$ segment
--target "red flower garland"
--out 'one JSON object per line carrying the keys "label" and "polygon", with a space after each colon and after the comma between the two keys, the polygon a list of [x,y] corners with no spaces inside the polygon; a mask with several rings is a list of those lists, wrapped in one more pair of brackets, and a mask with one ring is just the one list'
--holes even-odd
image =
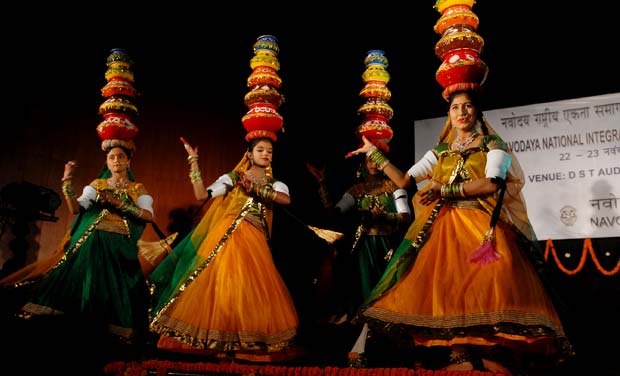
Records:
{"label": "red flower garland", "polygon": [[104,374],[116,376],[146,376],[149,371],[155,371],[157,376],[166,376],[169,371],[180,371],[204,374],[221,373],[227,375],[291,376],[500,376],[504,374],[476,370],[468,371],[433,370],[401,368],[349,368],[327,367],[323,368],[317,367],[295,367],[264,365],[250,365],[234,363],[208,363],[198,362],[194,363],[159,360],[147,360],[140,363],[135,361],[127,362],[120,361],[107,364],[104,368]]}
{"label": "red flower garland", "polygon": [[552,240],[548,238],[544,255],[545,261],[548,261],[549,253],[551,253],[555,262],[560,270],[566,274],[573,275],[579,272],[584,267],[587,256],[589,253],[596,267],[602,275],[611,276],[617,274],[620,270],[620,259],[612,270],[605,270],[600,263],[593,248],[591,238],[585,238],[581,257],[579,263],[575,269],[571,270],[567,269],[561,262],[558,256]]}

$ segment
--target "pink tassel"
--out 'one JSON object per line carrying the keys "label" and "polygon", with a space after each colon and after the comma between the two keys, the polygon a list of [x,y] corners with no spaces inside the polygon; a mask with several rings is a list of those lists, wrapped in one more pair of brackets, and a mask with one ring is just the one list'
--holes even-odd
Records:
{"label": "pink tassel", "polygon": [[496,252],[495,247],[495,241],[492,227],[485,235],[481,244],[469,257],[469,261],[473,263],[477,263],[481,265],[485,265],[497,261],[501,257],[499,253]]}

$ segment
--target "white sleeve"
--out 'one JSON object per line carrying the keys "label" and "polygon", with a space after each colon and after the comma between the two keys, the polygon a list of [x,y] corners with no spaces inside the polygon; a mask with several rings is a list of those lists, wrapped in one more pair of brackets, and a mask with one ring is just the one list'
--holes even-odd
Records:
{"label": "white sleeve", "polygon": [[[77,200],[80,205],[85,209],[87,209],[91,207],[95,201],[97,196],[97,192],[95,188],[89,185],[84,187],[81,197],[80,195]],[[147,210],[154,214],[153,203],[153,197],[149,195],[142,195],[137,198],[136,204],[139,208]]]}
{"label": "white sleeve", "polygon": [[406,173],[414,178],[414,179],[420,177],[424,177],[432,174],[433,169],[437,163],[437,159],[435,155],[432,150],[428,150],[422,158],[411,167]]}
{"label": "white sleeve", "polygon": [[346,191],[341,198],[335,206],[341,213],[344,213],[350,210],[354,207],[356,203],[354,197]]}
{"label": "white sleeve", "polygon": [[408,195],[406,190],[404,189],[399,189],[395,191],[394,190],[393,196],[395,201],[395,205],[398,213],[406,213],[410,214],[410,208],[408,204]]}
{"label": "white sleeve", "polygon": [[506,152],[500,149],[495,149],[487,152],[487,160],[485,168],[485,175],[490,178],[495,177],[506,178],[507,172],[510,166],[512,157]]}
{"label": "white sleeve", "polygon": [[284,183],[280,181],[275,181],[272,186],[275,191],[284,193],[290,196],[289,190],[288,186]]}
{"label": "white sleeve", "polygon": [[211,191],[211,197],[214,197],[222,195],[231,187],[233,186],[232,180],[228,174],[225,174],[220,176],[217,180],[207,187],[207,191]]}
{"label": "white sleeve", "polygon": [[142,195],[137,198],[137,200],[136,204],[139,208],[150,211],[154,216],[153,202],[153,198],[152,196],[147,194],[148,195]]}
{"label": "white sleeve", "polygon": [[88,209],[95,201],[97,196],[97,192],[95,188],[89,185],[88,185],[83,188],[83,192],[82,193],[77,199],[78,202],[83,208]]}

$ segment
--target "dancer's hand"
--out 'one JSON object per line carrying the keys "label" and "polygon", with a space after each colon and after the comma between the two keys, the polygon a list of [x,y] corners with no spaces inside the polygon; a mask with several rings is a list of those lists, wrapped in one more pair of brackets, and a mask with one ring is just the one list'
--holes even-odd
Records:
{"label": "dancer's hand", "polygon": [[362,136],[363,145],[359,148],[349,153],[344,157],[347,158],[360,154],[366,154],[370,149],[373,145],[365,136]]}
{"label": "dancer's hand", "polygon": [[116,207],[120,204],[119,200],[114,195],[110,194],[108,190],[104,189],[99,189],[98,187],[97,192],[97,197],[96,201],[100,203],[102,205],[106,205],[108,204],[114,207]]}
{"label": "dancer's hand", "polygon": [[241,174],[241,184],[244,188],[245,190],[248,194],[252,194],[255,187],[252,180],[251,179],[246,173],[242,173],[244,174]]}
{"label": "dancer's hand", "polygon": [[181,136],[180,139],[183,144],[185,149],[187,152],[189,157],[197,157],[198,155],[198,147],[197,145],[194,149],[185,138]]}
{"label": "dancer's hand", "polygon": [[67,162],[64,166],[64,172],[63,176],[62,181],[69,180],[73,177],[73,173],[74,173],[78,166],[78,165],[77,161],[73,160]]}
{"label": "dancer's hand", "polygon": [[436,180],[432,179],[429,183],[429,188],[421,193],[420,203],[424,205],[429,205],[441,197],[441,183]]}

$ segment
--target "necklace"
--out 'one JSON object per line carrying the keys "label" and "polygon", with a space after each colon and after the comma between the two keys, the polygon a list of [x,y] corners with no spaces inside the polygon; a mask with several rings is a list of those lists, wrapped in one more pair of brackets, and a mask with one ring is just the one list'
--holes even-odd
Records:
{"label": "necklace", "polygon": [[116,182],[111,179],[111,178],[107,180],[108,185],[113,187],[116,190],[120,190],[128,188],[129,184],[129,181]]}
{"label": "necklace", "polygon": [[368,191],[373,191],[379,187],[382,186],[382,179],[374,177],[370,177],[370,176],[366,179],[365,184],[365,185]]}
{"label": "necklace", "polygon": [[246,173],[247,175],[254,184],[261,184],[265,181],[266,177],[265,175],[259,178],[255,178],[251,171],[252,170],[247,170]]}
{"label": "necklace", "polygon": [[463,141],[462,142],[457,139],[454,140],[453,143],[457,150],[462,153],[466,150],[467,146],[471,144],[475,139],[478,135],[477,132],[473,132],[468,138]]}

